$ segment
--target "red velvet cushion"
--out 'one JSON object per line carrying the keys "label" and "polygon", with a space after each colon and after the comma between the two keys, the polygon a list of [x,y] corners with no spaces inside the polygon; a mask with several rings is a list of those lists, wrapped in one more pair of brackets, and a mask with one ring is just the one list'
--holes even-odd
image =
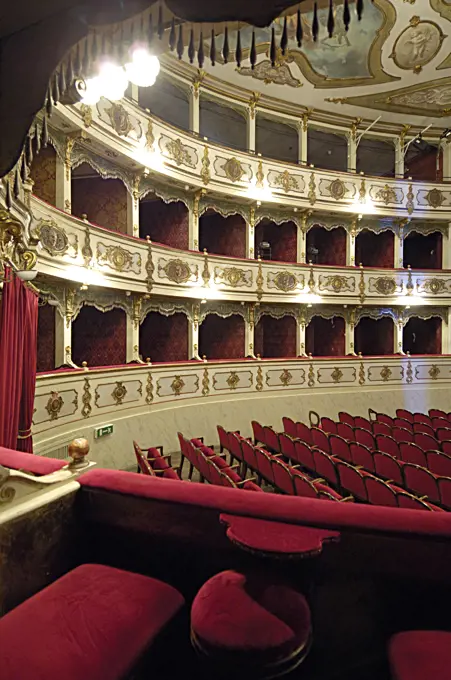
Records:
{"label": "red velvet cushion", "polygon": [[0,448],[0,464],[5,467],[30,473],[37,475],[45,475],[50,474],[64,467],[67,463],[67,461],[44,457],[1,447]]}
{"label": "red velvet cushion", "polygon": [[0,644],[1,676],[6,679],[55,680],[120,680],[155,637],[184,605],[183,595],[169,585],[148,577],[97,564],[85,564],[71,571],[23,603],[0,619]]}
{"label": "red velvet cushion", "polygon": [[389,656],[393,680],[445,680],[451,678],[451,633],[440,631],[412,631],[400,633],[392,637],[389,647]]}
{"label": "red velvet cushion", "polygon": [[301,557],[319,554],[322,550],[323,541],[339,540],[339,532],[329,531],[313,528],[283,524],[264,520],[258,520],[245,517],[226,514],[220,514],[220,521],[228,526],[227,537],[233,542],[248,550],[269,553],[296,555]]}
{"label": "red velvet cushion", "polygon": [[247,656],[258,654],[257,660],[276,661],[305,646],[308,642],[310,631],[310,612],[308,604],[303,595],[284,585],[269,583],[262,577],[244,575],[234,571],[224,571],[209,579],[202,587],[194,599],[191,612],[191,626],[195,639],[205,652],[216,656],[227,655],[231,653],[241,655],[244,662]]}

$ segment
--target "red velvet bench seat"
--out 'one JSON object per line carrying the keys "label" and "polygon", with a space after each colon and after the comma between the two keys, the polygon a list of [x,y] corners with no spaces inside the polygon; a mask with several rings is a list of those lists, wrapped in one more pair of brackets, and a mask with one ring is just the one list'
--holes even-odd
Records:
{"label": "red velvet bench seat", "polygon": [[301,663],[309,651],[311,636],[311,622],[310,609],[304,596],[288,586],[271,582],[263,575],[247,575],[229,570],[215,575],[204,584],[193,601],[191,613],[191,638],[193,646],[212,671],[211,677],[246,678],[270,678],[283,675],[291,671]]}
{"label": "red velvet bench seat", "polygon": [[451,680],[451,632],[439,631],[424,631],[419,630],[399,633],[393,636],[390,641],[389,650],[390,665],[393,680]]}
{"label": "red velvet bench seat", "polygon": [[85,564],[69,572],[24,602],[0,619],[0,677],[10,680],[122,680],[160,633],[182,608],[184,600],[181,594],[170,585],[148,577],[97,564]]}

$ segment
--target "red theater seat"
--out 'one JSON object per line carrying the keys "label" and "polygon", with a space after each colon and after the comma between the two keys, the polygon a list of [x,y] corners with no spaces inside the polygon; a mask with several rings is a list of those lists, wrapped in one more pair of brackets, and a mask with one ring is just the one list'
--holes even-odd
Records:
{"label": "red theater seat", "polygon": [[0,619],[0,642],[1,676],[8,679],[59,680],[122,680],[157,636],[177,614],[184,604],[183,596],[170,585],[148,577],[97,564],[85,564],[68,573],[24,602]]}
{"label": "red theater seat", "polygon": [[194,599],[191,612],[191,633],[193,646],[205,661],[214,668],[210,677],[237,677],[268,678],[285,674],[298,666],[308,653],[311,634],[311,619],[309,606],[303,595],[287,586],[267,581],[264,577],[252,576],[229,570],[217,574],[204,584]]}
{"label": "red theater seat", "polygon": [[391,638],[389,645],[389,657],[393,680],[448,680],[451,676],[451,633],[442,631],[424,631],[419,630],[399,633]]}

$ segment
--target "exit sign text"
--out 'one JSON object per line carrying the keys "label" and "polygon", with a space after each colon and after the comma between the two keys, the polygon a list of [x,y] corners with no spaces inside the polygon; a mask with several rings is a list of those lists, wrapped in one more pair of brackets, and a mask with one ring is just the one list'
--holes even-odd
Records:
{"label": "exit sign text", "polygon": [[109,424],[98,428],[95,428],[94,434],[95,438],[96,439],[109,435],[113,433],[113,424]]}

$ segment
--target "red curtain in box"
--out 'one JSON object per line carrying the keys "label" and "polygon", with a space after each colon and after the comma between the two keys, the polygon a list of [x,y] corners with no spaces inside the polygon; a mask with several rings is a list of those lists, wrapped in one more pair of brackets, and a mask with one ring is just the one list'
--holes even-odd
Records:
{"label": "red curtain in box", "polygon": [[9,448],[32,452],[32,441],[31,432],[36,375],[37,345],[38,298],[32,290],[26,287],[22,281],[6,267],[0,322],[0,445]]}
{"label": "red curtain in box", "polygon": [[271,247],[271,259],[276,261],[287,262],[296,262],[297,258],[297,228],[294,222],[290,221],[282,223],[279,225],[268,219],[263,219],[255,226],[255,257],[258,257],[259,244],[263,241],[269,242]]}
{"label": "red curtain in box", "polygon": [[345,322],[343,318],[337,316],[330,319],[325,319],[316,315],[311,320],[306,329],[306,354],[310,353],[314,356],[345,356]]}
{"label": "red curtain in box", "polygon": [[403,253],[404,263],[404,267],[410,265],[412,269],[440,269],[442,266],[442,250],[443,238],[441,232],[435,232],[425,235],[416,232],[412,232],[404,239],[404,248]]}
{"label": "red curtain in box", "polygon": [[140,353],[144,360],[149,356],[152,362],[160,362],[183,361],[188,360],[188,320],[185,314],[181,313],[177,313],[169,316],[165,316],[157,312],[150,312],[144,320],[140,328],[139,341]]}
{"label": "red curtain in box", "polygon": [[126,316],[124,310],[116,309],[106,312],[102,312],[91,306],[83,306],[72,325],[72,355],[74,363],[81,365],[84,360],[91,366],[101,366],[126,364]]}
{"label": "red curtain in box", "polygon": [[[307,232],[306,245],[306,262],[312,261],[315,264],[331,265],[342,266],[346,266],[346,233],[343,227],[334,228],[329,231],[320,226],[314,226]],[[317,249],[318,253],[312,251]]]}
{"label": "red curtain in box", "polygon": [[224,318],[220,317],[215,314],[209,314],[203,321],[199,328],[199,352],[200,356],[204,355],[209,359],[236,359],[244,357],[245,343],[245,328],[244,319],[238,315],[234,315]]}
{"label": "red curtain in box", "polygon": [[437,317],[425,320],[417,317],[411,317],[405,326],[403,332],[403,350],[412,354],[440,354],[442,343],[442,320]]}
{"label": "red curtain in box", "polygon": [[175,248],[187,250],[189,245],[189,218],[188,209],[184,203],[180,201],[166,203],[160,199],[153,200],[142,200],[140,203],[140,237],[145,239],[148,235],[152,241],[166,245]]}
{"label": "red curtain in box", "polygon": [[212,254],[243,258],[246,256],[246,225],[245,221],[241,215],[235,214],[225,217],[213,211],[209,211],[200,217],[199,224],[199,250],[202,251],[205,249]]}
{"label": "red curtain in box", "polygon": [[268,315],[264,315],[259,320],[255,328],[254,341],[254,353],[259,354],[262,358],[285,357],[296,357],[296,320],[290,316],[286,316],[279,318],[274,318]]}
{"label": "red curtain in box", "polygon": [[104,179],[100,177],[76,177],[72,177],[72,214],[80,218],[85,214],[90,222],[121,233],[127,233],[127,190],[121,179]]}
{"label": "red curtain in box", "polygon": [[39,307],[38,312],[37,358],[37,372],[52,371],[55,367],[55,307],[47,304]]}
{"label": "red curtain in box", "polygon": [[362,317],[355,328],[355,337],[354,344],[356,353],[360,352],[365,356],[389,355],[394,353],[394,323],[392,319],[388,317],[383,317],[377,320],[366,317]]}
{"label": "red curtain in box", "polygon": [[[390,231],[383,231],[378,234],[364,229],[357,235],[355,243],[356,247],[355,252],[355,262],[358,267],[361,263],[367,267],[394,268],[394,234]],[[398,262],[395,266],[399,266]]]}

